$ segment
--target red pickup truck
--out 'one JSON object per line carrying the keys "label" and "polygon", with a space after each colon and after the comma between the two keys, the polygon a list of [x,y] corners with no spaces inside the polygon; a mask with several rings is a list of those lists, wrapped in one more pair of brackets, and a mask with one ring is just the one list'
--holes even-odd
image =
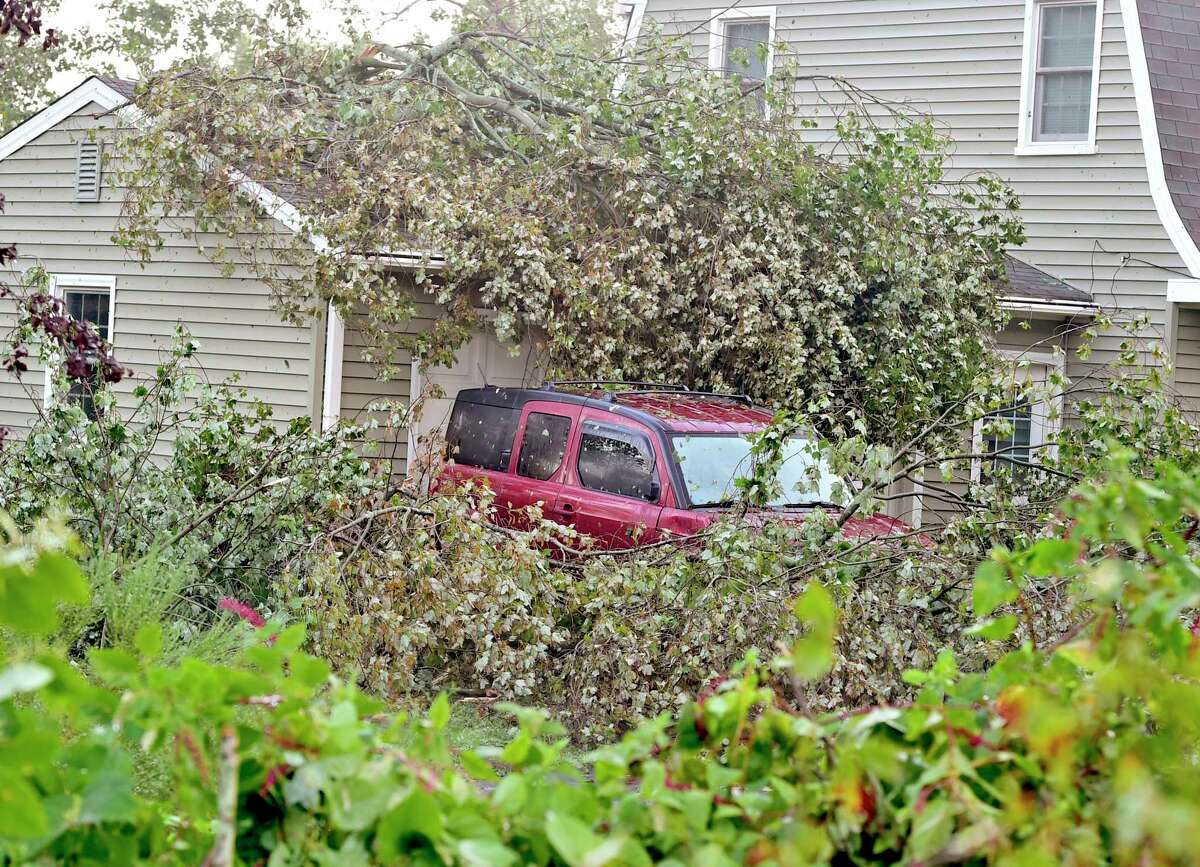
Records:
{"label": "red pickup truck", "polygon": [[[486,387],[459,391],[447,428],[448,478],[460,481],[485,481],[495,493],[496,521],[506,524],[519,523],[523,509],[538,503],[549,519],[571,526],[609,548],[648,544],[669,535],[684,536],[699,532],[736,504],[733,479],[750,474],[748,435],[767,428],[773,414],[742,396],[693,392],[683,387],[641,383],[555,382],[536,388]],[[803,439],[797,438],[781,471],[782,495],[770,508],[771,517],[798,520],[815,508],[831,508],[833,477],[826,467],[814,466]],[[906,525],[889,517],[853,518],[842,531],[856,537],[891,535],[909,531]]]}

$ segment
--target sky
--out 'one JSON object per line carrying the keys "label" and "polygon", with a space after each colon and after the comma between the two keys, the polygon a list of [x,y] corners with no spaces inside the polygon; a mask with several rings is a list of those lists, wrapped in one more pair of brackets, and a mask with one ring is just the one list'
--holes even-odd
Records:
{"label": "sky", "polygon": [[[446,10],[454,8],[442,0],[357,0],[357,4],[369,15],[376,16],[381,20],[388,19],[378,30],[379,38],[384,41],[402,43],[419,33],[435,38],[450,31],[448,20],[434,21],[432,16],[437,9]],[[67,31],[83,27],[102,27],[105,19],[93,0],[62,0],[61,7],[57,13],[46,15],[45,25]],[[316,0],[305,0],[305,4],[312,14],[314,28],[330,35],[335,34],[341,20],[341,15],[331,4]],[[81,82],[85,76],[79,73],[62,73],[50,82],[57,94],[61,95]],[[118,63],[118,72],[131,75],[132,69],[121,69]],[[183,4],[188,0],[172,0]]]}

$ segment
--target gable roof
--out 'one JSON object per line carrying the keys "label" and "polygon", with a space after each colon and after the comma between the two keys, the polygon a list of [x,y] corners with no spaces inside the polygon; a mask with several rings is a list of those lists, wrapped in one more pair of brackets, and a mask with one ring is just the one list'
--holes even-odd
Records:
{"label": "gable roof", "polygon": [[[42,110],[27,118],[0,138],[0,160],[4,159],[78,111],[93,103],[97,104],[107,111],[115,110],[129,103],[130,96],[115,88],[109,81],[120,81],[116,79],[107,80],[99,76],[92,76],[75,88],[57,99]],[[132,83],[129,83],[129,93],[132,94]]]}

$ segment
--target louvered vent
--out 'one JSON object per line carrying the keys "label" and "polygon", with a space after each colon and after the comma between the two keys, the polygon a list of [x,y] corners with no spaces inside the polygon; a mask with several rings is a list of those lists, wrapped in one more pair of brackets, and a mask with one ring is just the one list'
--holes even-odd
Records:
{"label": "louvered vent", "polygon": [[83,202],[98,202],[100,197],[101,175],[101,148],[99,142],[81,142],[78,150],[75,183],[75,200]]}

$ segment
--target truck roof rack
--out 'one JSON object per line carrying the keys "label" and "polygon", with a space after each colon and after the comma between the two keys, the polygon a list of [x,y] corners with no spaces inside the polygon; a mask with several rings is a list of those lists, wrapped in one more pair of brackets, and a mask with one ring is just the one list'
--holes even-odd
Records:
{"label": "truck roof rack", "polygon": [[613,402],[624,396],[659,393],[660,392],[685,394],[691,396],[723,398],[750,406],[754,405],[752,399],[747,395],[700,391],[693,391],[684,384],[667,384],[636,381],[610,380],[555,380],[545,382],[541,388],[552,391],[589,386],[607,387],[616,385],[621,390],[608,390],[603,399]]}
{"label": "truck roof rack", "polygon": [[542,387],[547,390],[559,390],[565,387],[568,388],[586,386],[599,386],[603,387],[612,386],[628,387],[625,391],[652,392],[661,391],[684,392],[690,391],[686,385],[680,384],[666,384],[638,381],[608,380],[597,379],[593,380],[582,379],[580,380],[560,380],[546,381]]}
{"label": "truck roof rack", "polygon": [[[752,407],[754,406],[753,400],[748,395],[702,391],[693,391],[687,388],[683,393],[690,397],[714,397],[736,402]],[[625,396],[656,393],[662,389],[636,390],[614,392],[607,396],[608,400],[615,401]]]}

